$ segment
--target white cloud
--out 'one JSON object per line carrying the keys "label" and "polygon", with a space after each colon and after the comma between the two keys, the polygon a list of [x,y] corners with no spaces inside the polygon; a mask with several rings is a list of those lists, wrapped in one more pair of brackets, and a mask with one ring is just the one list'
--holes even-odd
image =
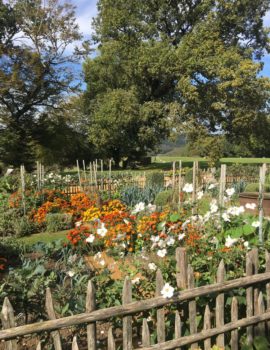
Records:
{"label": "white cloud", "polygon": [[266,26],[270,26],[270,11],[268,11],[265,16],[264,19],[264,25]]}
{"label": "white cloud", "polygon": [[81,31],[86,39],[89,39],[93,31],[93,30],[91,26],[92,18],[97,15],[97,0],[73,0],[72,2],[76,7],[77,22],[78,22]]}

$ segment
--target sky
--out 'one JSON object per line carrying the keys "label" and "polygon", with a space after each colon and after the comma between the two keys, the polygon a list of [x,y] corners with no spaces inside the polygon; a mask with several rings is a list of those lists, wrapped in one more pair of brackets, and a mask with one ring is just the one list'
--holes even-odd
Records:
{"label": "sky", "polygon": [[[76,12],[77,17],[77,21],[80,27],[80,30],[83,34],[85,39],[90,39],[92,31],[91,25],[91,21],[93,17],[97,14],[97,10],[96,6],[97,0],[71,0],[69,1],[77,7]],[[263,62],[264,60],[264,67],[262,73],[262,75],[270,77],[270,54],[269,54],[264,57]],[[264,19],[264,23],[265,25],[270,27],[270,12],[268,12]]]}

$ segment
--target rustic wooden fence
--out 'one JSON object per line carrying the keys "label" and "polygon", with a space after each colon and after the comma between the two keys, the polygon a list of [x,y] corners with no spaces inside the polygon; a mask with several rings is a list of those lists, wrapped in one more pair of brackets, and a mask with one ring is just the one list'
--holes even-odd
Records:
{"label": "rustic wooden fence", "polygon": [[[9,299],[5,298],[1,313],[1,317],[3,330],[0,331],[0,340],[4,342],[6,350],[18,350],[17,338],[35,334],[38,338],[40,332],[50,332],[56,350],[64,349],[61,340],[61,329],[85,324],[87,337],[87,346],[82,348],[75,335],[71,346],[72,350],[84,349],[91,350],[96,350],[98,341],[96,333],[97,325],[101,321],[109,320],[113,317],[122,317],[122,346],[124,350],[134,349],[134,335],[132,325],[133,320],[132,316],[136,314],[143,315],[141,336],[141,348],[137,344],[135,348],[146,350],[163,349],[186,349],[188,345],[193,349],[197,349],[199,345],[206,350],[210,349],[212,344],[216,344],[221,348],[230,344],[232,350],[237,350],[239,346],[239,328],[246,329],[248,343],[252,344],[254,337],[259,335],[263,336],[270,335],[270,254],[266,252],[265,272],[258,274],[258,250],[254,249],[248,252],[246,258],[246,276],[232,280],[227,280],[224,264],[222,260],[217,270],[216,283],[194,288],[194,271],[189,263],[185,248],[178,248],[176,252],[176,278],[177,286],[182,291],[174,293],[173,298],[165,298],[160,294],[165,282],[159,269],[156,273],[156,296],[150,299],[132,302],[132,284],[130,278],[125,278],[122,297],[122,305],[98,310],[96,308],[95,288],[91,280],[88,284],[85,313],[57,319],[54,309],[52,296],[49,287],[46,292],[46,311],[50,320],[16,327],[14,312]],[[246,314],[244,318],[239,319],[238,308],[238,297],[234,295],[232,299],[230,323],[225,323],[225,308],[227,295],[239,289],[245,290],[246,304]],[[199,328],[196,320],[198,298],[202,297],[215,299],[215,305],[212,310],[206,305],[204,314],[203,327]],[[165,326],[168,309],[165,308],[171,305],[177,305],[177,312],[175,310],[174,339],[168,339],[168,330]],[[145,312],[157,309],[155,323],[157,338],[157,344],[151,344],[151,335]],[[110,327],[107,336],[107,349],[116,350],[115,330]],[[183,315],[187,316],[189,328],[189,335],[182,335],[183,314],[181,310],[186,310]],[[36,349],[41,349],[41,343],[37,340]]]}

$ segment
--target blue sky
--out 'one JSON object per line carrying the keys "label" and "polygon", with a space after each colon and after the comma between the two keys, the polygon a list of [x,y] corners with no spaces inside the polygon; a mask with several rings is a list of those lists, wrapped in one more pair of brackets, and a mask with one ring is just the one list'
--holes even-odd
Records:
{"label": "blue sky", "polygon": [[[77,8],[76,12],[77,16],[77,20],[80,27],[81,32],[84,34],[85,39],[89,39],[91,36],[92,31],[91,24],[91,19],[97,14],[97,10],[96,6],[97,0],[70,0],[70,2],[74,4]],[[264,68],[261,74],[270,77],[270,55],[266,55],[264,58]],[[270,13],[269,11],[264,19],[264,22],[266,26],[270,26]]]}

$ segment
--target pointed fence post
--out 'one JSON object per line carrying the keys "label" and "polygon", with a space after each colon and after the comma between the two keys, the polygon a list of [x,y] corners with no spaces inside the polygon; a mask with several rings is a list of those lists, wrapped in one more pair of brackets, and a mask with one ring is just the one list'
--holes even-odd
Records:
{"label": "pointed fence post", "polygon": [[40,340],[37,345],[36,350],[41,350],[41,345]]}
{"label": "pointed fence post", "polygon": [[[54,310],[53,301],[51,293],[50,288],[46,288],[46,298],[45,305],[46,311],[50,320],[54,320],[56,319],[56,315]],[[53,341],[55,350],[62,350],[60,334],[59,331],[52,331],[51,334]]]}
{"label": "pointed fence post", "polygon": [[[95,310],[96,308],[96,296],[95,289],[94,285],[92,281],[89,281],[88,284],[87,288],[86,305],[86,312],[89,313]],[[88,350],[96,350],[96,323],[94,322],[87,325],[87,340]]]}
{"label": "pointed fence post", "polygon": [[[211,313],[208,305],[206,305],[204,315],[204,330],[210,330],[211,328]],[[209,338],[204,340],[204,350],[210,350],[211,348],[211,338]]]}
{"label": "pointed fence post", "polygon": [[79,350],[78,344],[77,341],[77,337],[75,336],[73,337],[72,346],[72,350]]}
{"label": "pointed fence post", "polygon": [[[189,316],[190,335],[197,333],[196,311],[196,300],[192,300],[188,302]],[[190,266],[192,265],[188,265],[187,277],[188,283],[188,289],[190,289],[194,288],[194,272],[192,267]],[[192,349],[196,349],[198,348],[198,344],[197,343],[193,343],[190,348]]]}
{"label": "pointed fence post", "polygon": [[[7,329],[12,328],[16,326],[15,322],[14,311],[12,306],[8,298],[6,296],[3,303],[3,305],[0,316],[1,317],[2,325],[3,329]],[[16,350],[18,349],[17,342],[16,340],[11,340],[4,343],[5,349],[6,350]]]}
{"label": "pointed fence post", "polygon": [[142,346],[145,347],[149,347],[151,345],[151,341],[149,329],[147,320],[144,317],[143,321],[142,330]]}
{"label": "pointed fence post", "polygon": [[[231,322],[237,322],[238,320],[238,301],[236,297],[234,297],[232,298],[231,309]],[[231,350],[238,350],[238,330],[236,329],[231,332]]]}
{"label": "pointed fence post", "polygon": [[112,327],[110,327],[108,333],[108,345],[107,343],[108,350],[116,350],[116,347],[114,338],[113,334]]}
{"label": "pointed fence post", "polygon": [[[224,309],[225,305],[224,300],[224,293],[220,293],[216,298],[216,327],[219,328],[223,326],[224,324]],[[225,270],[224,261],[222,260],[219,265],[217,273],[217,283],[223,283],[225,279]],[[217,338],[216,345],[221,348],[225,348],[224,334],[221,334],[217,336]]]}
{"label": "pointed fence post", "polygon": [[[127,316],[123,317],[123,350],[131,350],[132,348],[132,316]],[[122,304],[124,305],[132,302],[132,285],[130,279],[126,277],[124,282],[122,298]]]}
{"label": "pointed fence post", "polygon": [[[165,312],[164,308],[161,308],[157,309],[157,339],[158,343],[166,342],[165,341]],[[156,273],[156,296],[160,296],[161,295],[161,291],[164,286],[164,282],[162,274],[160,270],[158,269]]]}

